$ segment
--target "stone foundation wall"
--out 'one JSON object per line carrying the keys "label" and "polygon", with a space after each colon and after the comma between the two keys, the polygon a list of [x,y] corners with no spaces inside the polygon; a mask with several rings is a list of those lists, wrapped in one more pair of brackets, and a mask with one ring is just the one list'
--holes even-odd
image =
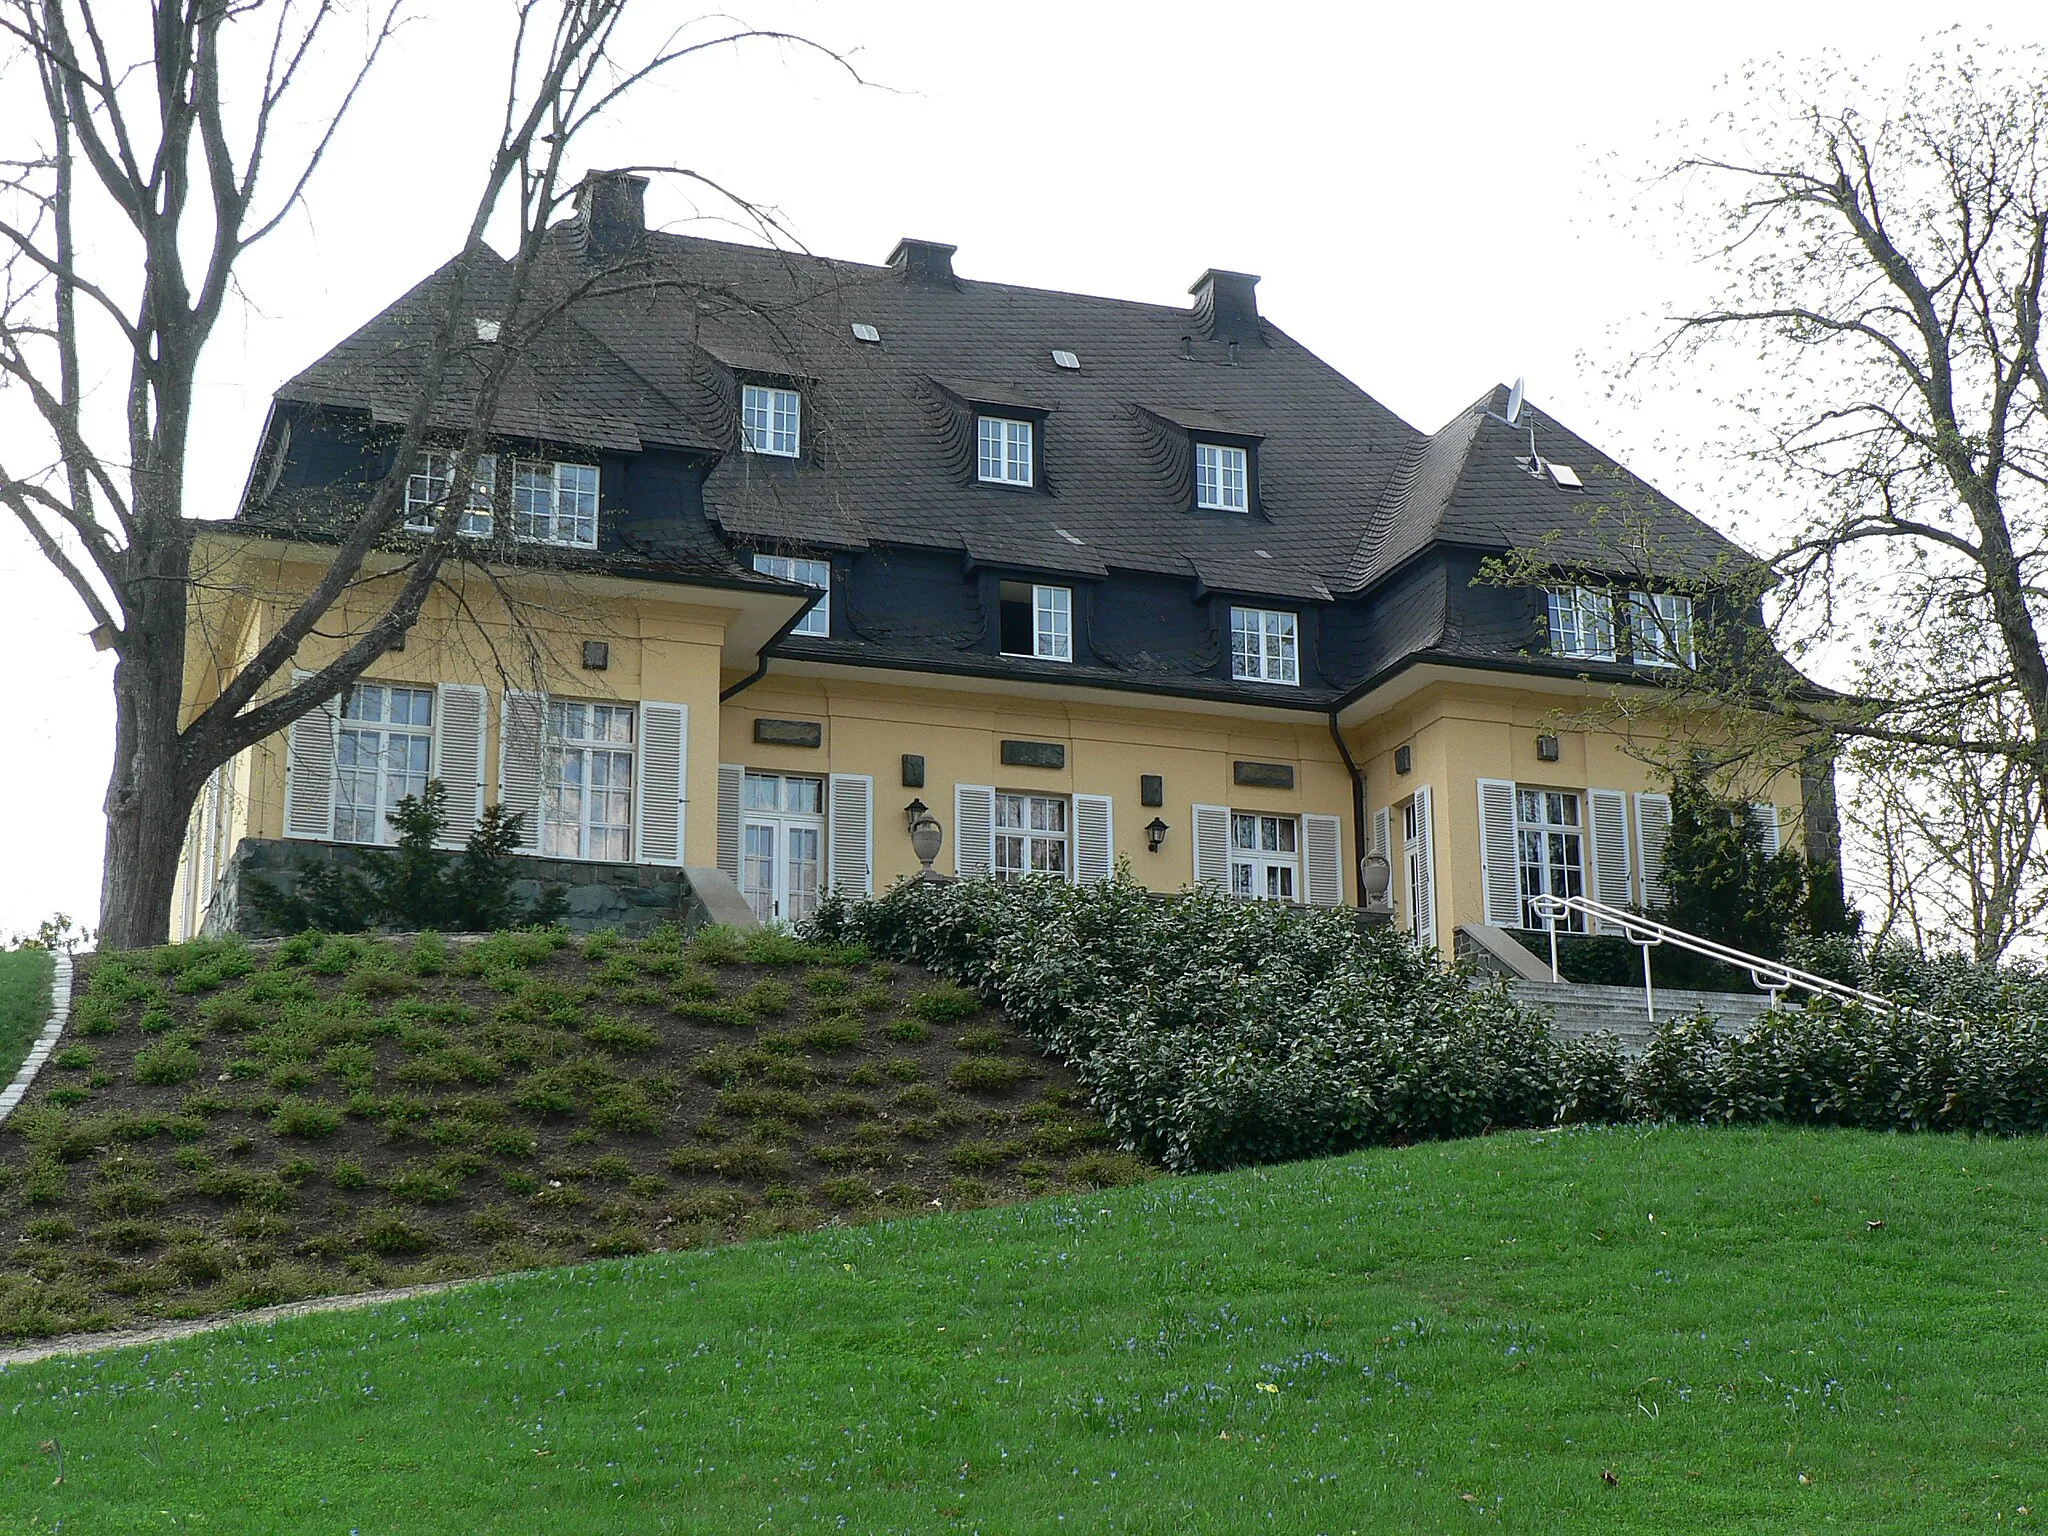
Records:
{"label": "stone foundation wall", "polygon": [[[520,856],[516,862],[521,875],[513,887],[518,898],[530,906],[548,889],[559,889],[565,897],[564,925],[580,933],[612,928],[627,936],[641,936],[666,922],[688,929],[702,926],[712,919],[684,869],[619,863],[598,863]],[[320,842],[248,838],[239,843],[217,886],[202,929],[205,934],[237,933],[250,938],[277,936],[244,895],[247,880],[258,877],[286,893],[294,889],[299,871],[319,863],[362,868],[371,849]]]}

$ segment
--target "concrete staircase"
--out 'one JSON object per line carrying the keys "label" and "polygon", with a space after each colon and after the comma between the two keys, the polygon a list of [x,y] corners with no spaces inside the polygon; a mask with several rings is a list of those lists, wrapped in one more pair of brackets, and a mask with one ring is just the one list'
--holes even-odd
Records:
{"label": "concrete staircase", "polygon": [[[1613,1034],[1630,1054],[1641,1051],[1656,1027],[1647,1016],[1642,988],[1540,981],[1517,979],[1509,982],[1509,992],[1517,1001],[1549,1010],[1555,1034],[1568,1039],[1604,1033]],[[1738,994],[1659,988],[1655,998],[1658,1023],[1668,1022],[1704,1010],[1723,1034],[1743,1033],[1769,1008],[1770,998],[1761,994]]]}

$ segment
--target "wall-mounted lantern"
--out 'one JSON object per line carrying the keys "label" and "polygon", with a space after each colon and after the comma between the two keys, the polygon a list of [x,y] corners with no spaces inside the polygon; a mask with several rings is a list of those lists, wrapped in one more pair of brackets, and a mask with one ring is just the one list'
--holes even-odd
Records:
{"label": "wall-mounted lantern", "polygon": [[1145,828],[1147,838],[1148,852],[1155,853],[1159,852],[1170,829],[1168,824],[1156,815]]}
{"label": "wall-mounted lantern", "polygon": [[920,819],[926,817],[930,808],[919,798],[914,798],[905,808],[906,828],[914,828]]}

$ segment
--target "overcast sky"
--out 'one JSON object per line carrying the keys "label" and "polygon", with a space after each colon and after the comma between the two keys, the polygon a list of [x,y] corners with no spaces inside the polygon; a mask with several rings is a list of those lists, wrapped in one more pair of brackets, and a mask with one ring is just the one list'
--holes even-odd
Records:
{"label": "overcast sky", "polygon": [[[902,234],[956,243],[961,275],[1174,304],[1210,265],[1259,273],[1262,312],[1412,423],[1431,430],[1494,383],[1526,374],[1531,398],[1740,538],[1745,518],[1677,447],[1696,434],[1696,379],[1672,378],[1664,394],[1630,405],[1609,398],[1613,366],[1696,281],[1666,230],[1614,216],[1669,134],[1733,102],[1719,87],[1749,61],[1834,48],[1896,68],[1922,50],[1930,11],[1902,4],[1494,5],[1043,3],[1027,8],[845,0],[842,4],[734,6],[749,23],[792,28],[853,53],[871,88],[798,53],[762,48],[690,64],[585,146],[585,164],[681,163],[778,210],[798,240],[819,253],[879,262]],[[248,303],[223,324],[207,360],[188,505],[196,516],[231,512],[271,391],[455,251],[467,222],[495,114],[499,72],[474,27],[481,0],[420,0],[425,11],[374,83],[299,215],[243,273]],[[111,731],[110,665],[89,648],[83,612],[10,524],[0,533],[0,798],[13,812],[0,854],[0,937],[61,909],[89,921],[96,912]],[[1963,21],[2006,43],[2048,40],[2048,5],[1980,2]],[[678,191],[658,186],[648,200],[653,221],[710,233]]]}

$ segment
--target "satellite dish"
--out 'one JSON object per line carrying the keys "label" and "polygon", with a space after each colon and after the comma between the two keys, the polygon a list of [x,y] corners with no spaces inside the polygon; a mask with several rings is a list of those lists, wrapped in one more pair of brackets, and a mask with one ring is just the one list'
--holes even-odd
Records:
{"label": "satellite dish", "polygon": [[1524,403],[1524,379],[1518,377],[1510,391],[1505,414],[1505,422],[1511,426],[1517,425]]}

